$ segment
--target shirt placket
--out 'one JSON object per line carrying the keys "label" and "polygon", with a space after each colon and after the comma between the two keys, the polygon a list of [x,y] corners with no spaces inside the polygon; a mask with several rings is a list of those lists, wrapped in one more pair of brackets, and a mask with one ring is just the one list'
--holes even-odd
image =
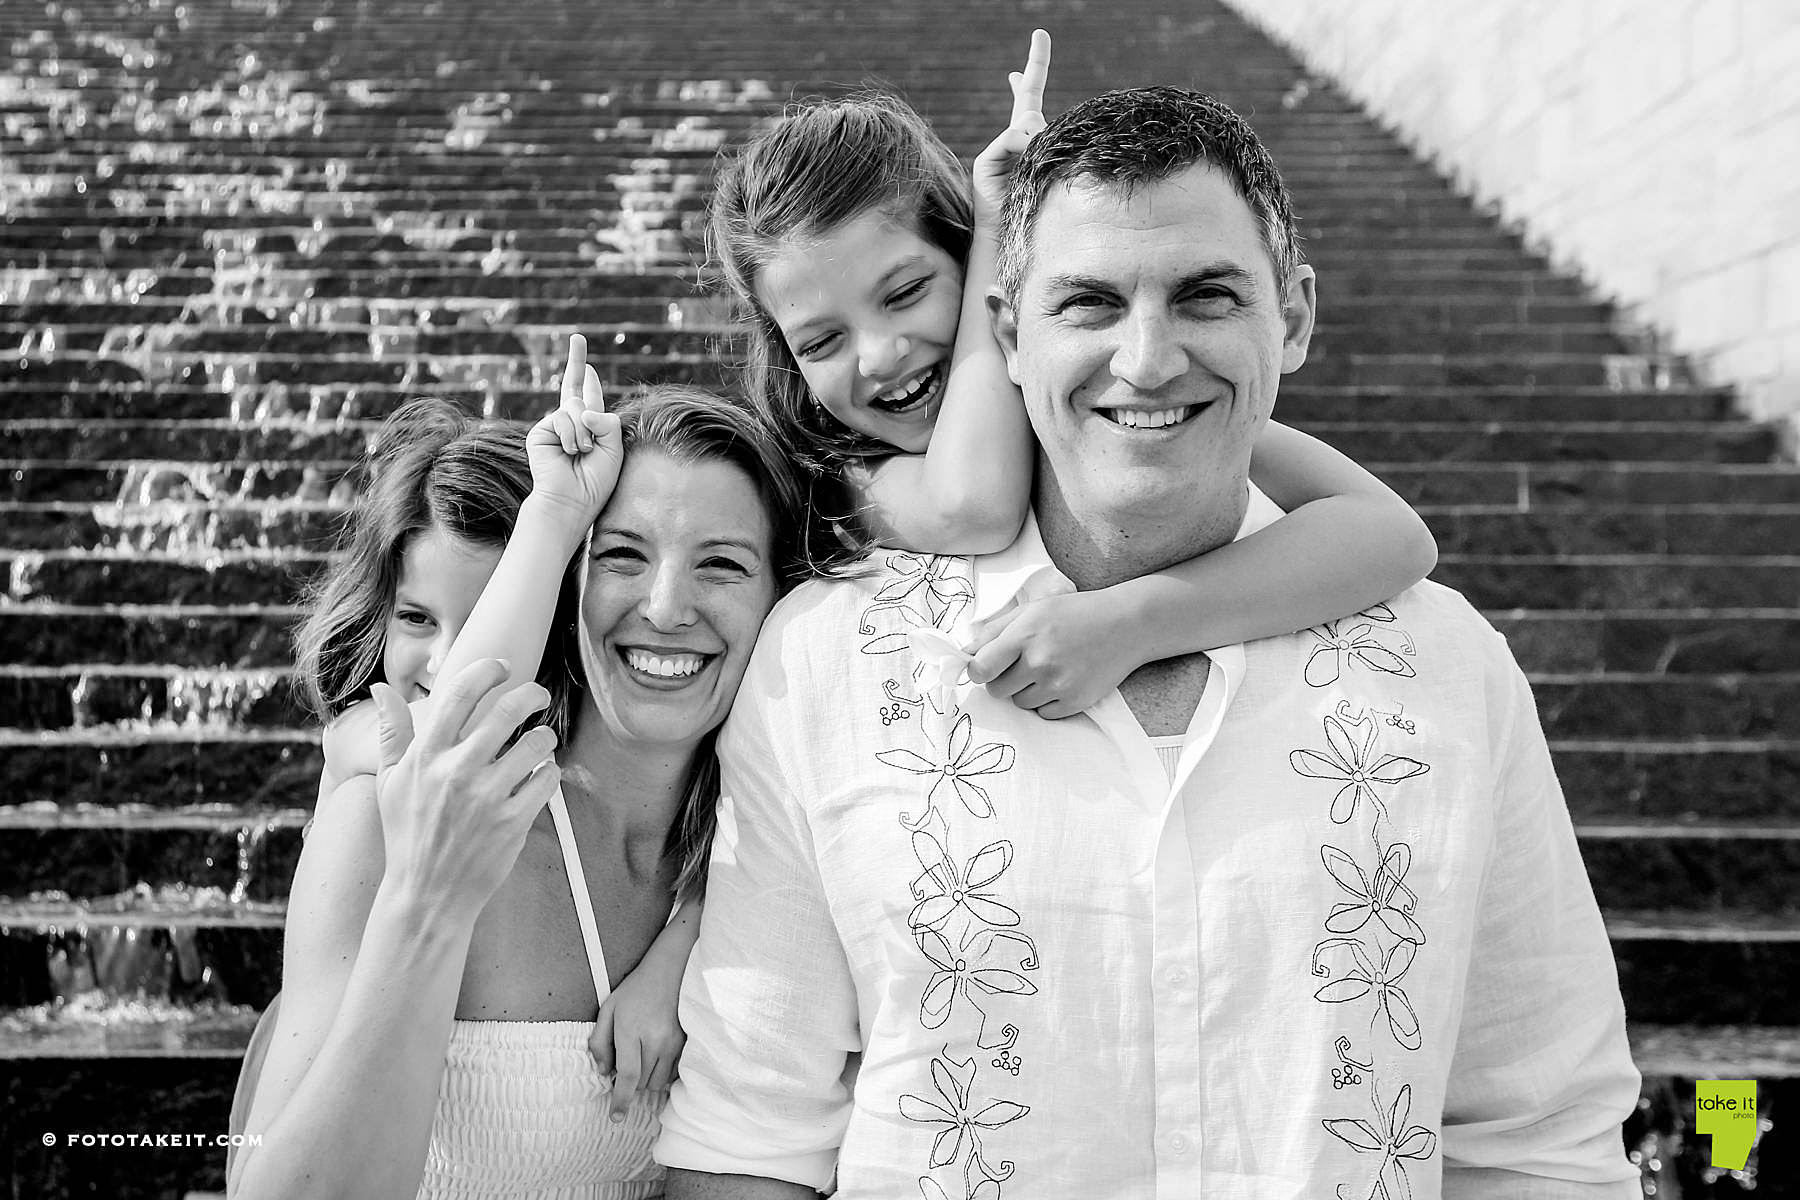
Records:
{"label": "shirt placket", "polygon": [[1188,806],[1179,801],[1186,782],[1215,738],[1243,673],[1244,655],[1238,646],[1213,652],[1208,681],[1192,719],[1174,779],[1168,781],[1155,858],[1153,967],[1152,978],[1156,1092],[1155,1135],[1157,1200],[1180,1200],[1202,1194],[1203,1102],[1201,1084],[1201,967],[1199,949],[1199,889],[1190,842]]}

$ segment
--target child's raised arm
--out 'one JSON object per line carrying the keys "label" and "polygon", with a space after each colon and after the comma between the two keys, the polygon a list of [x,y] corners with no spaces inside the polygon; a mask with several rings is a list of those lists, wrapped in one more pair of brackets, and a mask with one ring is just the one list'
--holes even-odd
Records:
{"label": "child's raised arm", "polygon": [[1029,504],[1036,449],[1021,398],[992,334],[986,312],[986,294],[995,281],[998,218],[1014,160],[1043,125],[1042,103],[1050,56],[1049,34],[1036,30],[1024,72],[1009,75],[1015,102],[1009,127],[976,158],[974,173],[974,226],[963,282],[963,299],[949,375],[930,445],[924,454],[897,454],[848,471],[847,479],[863,506],[865,522],[881,544],[940,554],[978,554],[1001,550],[1016,538]]}
{"label": "child's raised arm", "polygon": [[534,487],[522,506],[498,565],[438,672],[448,678],[468,664],[486,658],[500,658],[508,664],[511,683],[535,680],[551,626],[565,569],[612,492],[622,464],[623,450],[618,417],[605,412],[598,375],[585,363],[586,339],[572,334],[558,410],[539,421],[528,434],[527,447]]}
{"label": "child's raised arm", "polygon": [[1251,479],[1288,514],[1260,531],[1163,571],[1102,589],[1039,599],[1002,613],[979,628],[968,678],[1051,719],[1084,711],[1140,666],[1153,661],[1303,629],[1379,603],[1426,577],[1436,564],[1436,543],[1418,514],[1369,472],[1314,438],[1271,422],[1252,453]]}

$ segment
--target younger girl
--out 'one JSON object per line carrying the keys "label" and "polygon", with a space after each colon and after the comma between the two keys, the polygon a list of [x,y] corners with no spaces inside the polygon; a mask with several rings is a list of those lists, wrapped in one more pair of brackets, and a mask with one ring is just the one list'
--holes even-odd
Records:
{"label": "younger girl", "polygon": [[[1011,544],[1028,508],[1035,449],[1023,404],[988,327],[984,302],[994,276],[996,224],[1011,162],[1039,128],[1049,37],[1037,31],[1025,73],[1013,75],[1013,125],[976,160],[974,194],[956,157],[906,104],[883,95],[803,104],[744,146],[721,170],[710,213],[709,249],[748,329],[748,390],[784,433],[811,476],[813,561],[826,571],[845,567],[875,543],[933,553],[984,553]],[[978,629],[969,678],[1052,719],[1083,711],[1146,662],[1305,628],[1379,602],[1423,578],[1435,564],[1436,546],[1418,516],[1373,476],[1313,438],[1271,423],[1257,444],[1252,480],[1290,515],[1255,534],[1164,572],[1102,590],[1036,599]]]}
{"label": "younger girl", "polygon": [[[306,598],[307,617],[296,632],[296,678],[305,705],[325,726],[321,803],[347,778],[376,771],[377,720],[370,687],[382,681],[409,704],[429,696],[451,648],[498,563],[532,484],[524,424],[476,421],[445,400],[418,400],[398,409],[383,426],[369,457],[366,491],[340,541],[341,558]],[[667,1087],[683,1041],[672,999],[686,955],[659,954],[653,949],[603,1003],[589,1047],[606,1074],[619,1059],[636,1065],[610,1102],[614,1112],[629,1108],[640,1077],[645,1091]],[[537,680],[551,696],[541,722],[565,739],[572,714],[576,608],[573,587],[564,582]],[[247,1050],[232,1111],[232,1130],[242,1129],[274,1026],[279,997],[264,1011]]]}

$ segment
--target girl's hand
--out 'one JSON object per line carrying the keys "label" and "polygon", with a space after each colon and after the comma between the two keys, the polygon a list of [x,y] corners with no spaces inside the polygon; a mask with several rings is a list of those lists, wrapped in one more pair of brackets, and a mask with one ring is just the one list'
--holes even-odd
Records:
{"label": "girl's hand", "polygon": [[994,228],[1005,200],[1015,160],[1032,138],[1046,126],[1042,109],[1052,42],[1046,31],[1040,29],[1033,32],[1027,64],[1023,72],[1010,72],[1009,78],[1014,100],[1009,127],[986,147],[973,163],[973,179],[976,223],[980,226]]}
{"label": "girl's hand", "polygon": [[622,438],[618,416],[606,412],[599,376],[585,361],[586,342],[580,334],[570,336],[568,358],[562,383],[559,407],[536,423],[527,436],[527,451],[533,479],[533,500],[562,515],[573,526],[583,530],[594,521],[610,496],[619,475],[623,457]]}
{"label": "girl's hand", "polygon": [[671,1087],[686,1038],[677,1018],[677,1003],[681,980],[679,972],[669,979],[654,970],[646,970],[652,961],[649,957],[625,978],[601,1006],[588,1046],[601,1071],[614,1079],[608,1102],[609,1119],[619,1122],[642,1093],[666,1092]]}
{"label": "girl's hand", "polygon": [[1082,712],[1100,700],[1143,663],[1127,626],[1103,592],[1078,592],[1025,601],[977,624],[970,648],[975,657],[966,670],[969,681],[987,686],[989,693],[1049,719],[1059,719]]}
{"label": "girl's hand", "polygon": [[509,668],[499,659],[483,659],[463,669],[434,694],[432,709],[415,738],[411,714],[397,693],[383,683],[373,686],[380,717],[380,754],[375,787],[385,846],[384,888],[392,886],[432,908],[472,921],[511,871],[531,825],[560,783],[560,771],[551,756],[556,744],[555,732],[539,725],[503,750],[513,733],[529,716],[549,706],[548,691],[532,682],[505,689],[476,718],[475,709],[506,683]]}

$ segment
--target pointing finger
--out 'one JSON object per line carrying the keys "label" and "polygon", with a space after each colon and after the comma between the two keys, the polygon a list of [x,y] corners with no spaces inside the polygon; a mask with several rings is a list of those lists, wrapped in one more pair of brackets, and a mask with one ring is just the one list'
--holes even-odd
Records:
{"label": "pointing finger", "polygon": [[591,372],[585,360],[587,345],[585,339],[580,333],[570,334],[567,360],[562,380],[560,400],[563,407],[579,411],[582,406],[584,378],[584,370]]}
{"label": "pointing finger", "polygon": [[1011,124],[1016,127],[1030,127],[1033,121],[1041,122],[1043,104],[1051,53],[1051,39],[1046,31],[1039,29],[1033,31],[1027,63],[1023,72],[1011,74],[1014,102]]}

